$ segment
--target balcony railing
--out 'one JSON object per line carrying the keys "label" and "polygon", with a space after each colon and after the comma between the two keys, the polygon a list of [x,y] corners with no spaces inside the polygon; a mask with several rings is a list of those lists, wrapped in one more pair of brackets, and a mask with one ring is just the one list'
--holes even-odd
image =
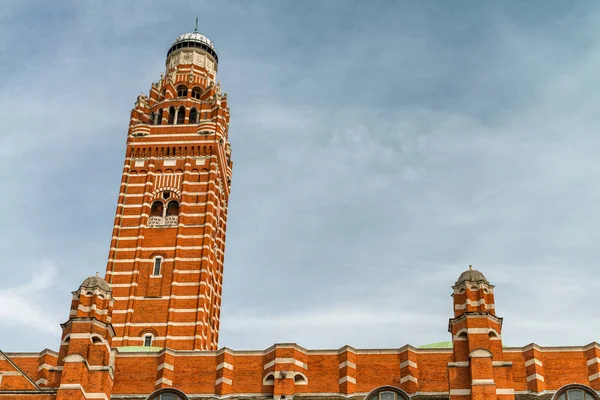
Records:
{"label": "balcony railing", "polygon": [[151,227],[155,227],[176,226],[178,223],[178,216],[174,215],[176,216],[168,216],[164,217],[158,216],[150,216],[148,220],[148,226]]}

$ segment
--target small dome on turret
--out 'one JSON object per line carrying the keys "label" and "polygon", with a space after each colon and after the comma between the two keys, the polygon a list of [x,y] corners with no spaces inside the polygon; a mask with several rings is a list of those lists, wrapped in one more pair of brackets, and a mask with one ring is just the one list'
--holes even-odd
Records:
{"label": "small dome on turret", "polygon": [[88,288],[98,287],[103,290],[109,292],[111,292],[111,288],[109,284],[101,277],[97,275],[95,276],[86,278],[82,283],[79,288],[83,287]]}
{"label": "small dome on turret", "polygon": [[463,272],[458,279],[455,284],[455,286],[457,286],[466,281],[473,282],[479,282],[483,281],[485,283],[489,285],[489,282],[481,272],[472,268],[472,266],[469,266],[469,269]]}
{"label": "small dome on turret", "polygon": [[177,37],[171,46],[167,54],[167,57],[174,51],[181,48],[199,48],[203,50],[212,56],[218,64],[218,58],[215,47],[211,40],[204,35],[199,33],[196,28],[193,32],[185,33]]}

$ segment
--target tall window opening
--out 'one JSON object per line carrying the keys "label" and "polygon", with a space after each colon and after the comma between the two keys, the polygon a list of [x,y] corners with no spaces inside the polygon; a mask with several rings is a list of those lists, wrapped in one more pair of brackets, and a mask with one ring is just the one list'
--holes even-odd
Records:
{"label": "tall window opening", "polygon": [[169,109],[168,124],[174,124],[175,116],[175,107],[171,106]]}
{"label": "tall window opening", "polygon": [[162,125],[163,111],[163,109],[159,109],[157,115],[156,125]]}
{"label": "tall window opening", "polygon": [[194,87],[192,90],[192,98],[197,99],[199,100],[201,96],[202,92],[202,90],[198,87]]}
{"label": "tall window opening", "polygon": [[176,201],[171,201],[168,203],[166,216],[177,216],[179,212],[179,203]]}
{"label": "tall window opening", "polygon": [[158,216],[162,217],[163,211],[163,203],[160,201],[154,201],[156,202],[152,203],[151,210],[151,216]]}
{"label": "tall window opening", "polygon": [[190,124],[194,124],[198,123],[198,112],[196,108],[192,108],[190,111],[189,118],[189,122]]}
{"label": "tall window opening", "polygon": [[167,206],[165,220],[166,224],[171,225],[176,225],[178,221],[179,205],[180,204],[176,201],[170,201]]}
{"label": "tall window opening", "polygon": [[144,346],[147,347],[151,347],[152,343],[153,337],[151,334],[147,334],[143,336],[144,342]]}
{"label": "tall window opening", "polygon": [[153,272],[152,275],[157,276],[157,275],[161,275],[162,257],[155,257],[154,262]]}
{"label": "tall window opening", "polygon": [[154,125],[155,123],[156,116],[154,112],[151,112],[150,115],[149,119],[149,123],[150,125]]}
{"label": "tall window opening", "polygon": [[183,106],[179,107],[177,115],[177,124],[184,124],[185,120],[185,108],[186,107]]}
{"label": "tall window opening", "polygon": [[177,93],[178,97],[187,97],[188,90],[187,86],[183,85],[179,85],[177,88]]}

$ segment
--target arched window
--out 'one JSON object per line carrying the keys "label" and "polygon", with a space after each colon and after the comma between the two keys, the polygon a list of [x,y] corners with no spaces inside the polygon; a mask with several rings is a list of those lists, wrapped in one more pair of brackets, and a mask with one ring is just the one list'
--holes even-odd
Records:
{"label": "arched window", "polygon": [[157,114],[157,118],[156,125],[161,125],[162,123],[163,114],[163,110],[161,109],[159,109]]}
{"label": "arched window", "polygon": [[153,335],[148,333],[143,336],[143,346],[146,347],[151,347],[152,345],[153,339]]}
{"label": "arched window", "polygon": [[162,263],[163,260],[162,257],[155,257],[154,260],[153,271],[152,275],[155,276],[161,275],[161,271]]}
{"label": "arched window", "polygon": [[586,386],[577,384],[572,384],[563,387],[556,392],[552,399],[553,400],[600,400],[600,397],[590,388]]}
{"label": "arched window", "polygon": [[189,116],[189,122],[190,124],[194,124],[198,123],[198,112],[196,108],[191,108]]}
{"label": "arched window", "polygon": [[187,86],[183,85],[179,85],[177,88],[177,93],[178,97],[187,97],[188,90]]}
{"label": "arched window", "polygon": [[175,119],[175,107],[171,106],[169,109],[168,124],[173,124]]}
{"label": "arched window", "polygon": [[177,124],[184,124],[185,120],[185,108],[186,107],[183,106],[179,107],[177,115]]}
{"label": "arched window", "polygon": [[179,212],[179,203],[176,201],[170,201],[168,204],[167,209],[166,216],[177,216]]}
{"label": "arched window", "polygon": [[160,389],[152,393],[146,400],[189,400],[189,398],[182,392],[176,389],[170,388],[166,388],[164,389]]}
{"label": "arched window", "polygon": [[263,385],[274,385],[274,379],[275,381],[274,374],[272,373],[268,373],[263,379]]}
{"label": "arched window", "polygon": [[192,98],[196,99],[200,99],[202,92],[201,88],[198,87],[194,87],[192,90]]}
{"label": "arched window", "polygon": [[294,383],[297,385],[307,384],[307,380],[305,376],[304,375],[300,373],[296,373],[294,376]]}
{"label": "arched window", "polygon": [[158,216],[162,217],[163,213],[163,203],[160,201],[156,201],[152,204],[151,209],[151,216]]}
{"label": "arched window", "polygon": [[396,387],[390,386],[382,386],[371,391],[364,399],[367,400],[411,400],[407,393],[400,389]]}
{"label": "arched window", "polygon": [[155,123],[156,114],[153,112],[151,112],[150,115],[149,123],[150,125],[154,125]]}
{"label": "arched window", "polygon": [[174,192],[167,191],[163,191],[160,196],[166,200],[170,199],[167,205],[161,200],[159,199],[153,202],[151,208],[148,220],[148,226],[152,227],[165,226],[173,226],[178,224],[179,205]]}

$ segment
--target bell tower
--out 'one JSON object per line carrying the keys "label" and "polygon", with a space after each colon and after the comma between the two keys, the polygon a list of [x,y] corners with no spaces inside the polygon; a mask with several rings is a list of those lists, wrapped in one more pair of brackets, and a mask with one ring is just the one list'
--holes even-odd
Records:
{"label": "bell tower", "polygon": [[176,38],[167,53],[166,70],[158,82],[152,83],[148,96],[140,94],[131,113],[126,145],[126,153],[105,279],[111,286],[114,303],[112,322],[115,332],[113,347],[130,346],[166,347],[179,350],[213,350],[217,348],[221,299],[227,213],[232,167],[228,130],[230,114],[226,93],[221,93],[220,82],[216,82],[218,58],[213,42],[196,30]]}

